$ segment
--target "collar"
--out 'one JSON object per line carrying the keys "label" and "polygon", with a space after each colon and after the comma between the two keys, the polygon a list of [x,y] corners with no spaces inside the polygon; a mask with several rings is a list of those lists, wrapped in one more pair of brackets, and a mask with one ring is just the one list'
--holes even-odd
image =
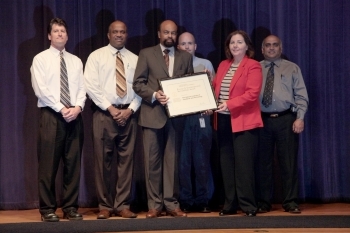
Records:
{"label": "collar", "polygon": [[264,67],[267,68],[265,67],[270,67],[270,65],[272,62],[276,65],[275,66],[279,67],[282,61],[282,60],[283,59],[279,58],[276,60],[272,61],[264,60]]}
{"label": "collar", "polygon": [[124,55],[124,54],[126,51],[125,46],[121,49],[119,50],[112,46],[113,45],[108,44],[108,46],[107,46],[113,55],[114,55],[119,51],[120,52],[123,57]]}
{"label": "collar", "polygon": [[[49,50],[56,56],[60,56],[60,52],[62,52],[60,51],[54,47],[50,45],[50,46]],[[66,52],[65,47],[62,51],[63,52],[63,56],[65,56]]]}
{"label": "collar", "polygon": [[174,46],[173,46],[169,48],[164,46],[160,43],[160,45],[162,53],[165,53],[163,52],[165,49],[169,49],[170,50],[169,54],[174,54]]}

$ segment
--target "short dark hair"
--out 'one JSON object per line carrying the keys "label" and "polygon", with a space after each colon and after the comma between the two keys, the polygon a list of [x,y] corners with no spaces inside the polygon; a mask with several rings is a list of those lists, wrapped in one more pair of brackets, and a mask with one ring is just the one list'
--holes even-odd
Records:
{"label": "short dark hair", "polygon": [[243,37],[246,44],[247,44],[248,48],[246,52],[246,54],[249,58],[253,58],[254,56],[254,50],[253,45],[248,35],[245,31],[240,30],[236,30],[236,31],[230,33],[227,38],[225,42],[225,52],[227,59],[233,59],[233,57],[230,51],[229,45],[231,40],[232,36],[239,34]]}
{"label": "short dark hair", "polygon": [[53,18],[50,22],[47,28],[47,33],[50,34],[52,29],[52,26],[55,24],[65,27],[67,33],[68,35],[68,27],[66,23],[63,19],[57,18]]}

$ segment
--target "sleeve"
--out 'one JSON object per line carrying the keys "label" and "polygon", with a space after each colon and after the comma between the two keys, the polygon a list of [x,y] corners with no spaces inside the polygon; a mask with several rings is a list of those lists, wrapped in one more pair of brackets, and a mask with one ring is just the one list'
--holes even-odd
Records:
{"label": "sleeve", "polygon": [[86,63],[84,74],[86,91],[88,95],[97,106],[103,110],[106,110],[111,104],[104,95],[102,88],[100,85],[99,78],[99,70],[98,66],[99,64],[99,60],[97,54],[92,53],[94,54],[90,54]]}
{"label": "sleeve", "polygon": [[33,87],[35,94],[38,98],[40,102],[44,104],[44,105],[53,109],[54,111],[59,112],[64,106],[60,101],[56,101],[54,96],[49,89],[47,82],[48,77],[45,71],[45,65],[46,65],[43,60],[36,56],[33,60],[33,62],[31,68],[30,67],[31,75],[32,87]]}
{"label": "sleeve", "polygon": [[153,93],[157,91],[158,90],[154,90],[147,85],[148,82],[149,70],[147,62],[147,57],[145,53],[145,50],[141,50],[137,63],[137,64],[134,76],[133,85],[133,89],[137,95],[139,95],[142,99],[151,104],[152,102]]}
{"label": "sleeve", "polygon": [[296,70],[294,71],[292,75],[293,79],[293,93],[297,111],[297,118],[300,119],[304,119],[305,114],[308,108],[308,103],[309,101],[307,91],[302,74],[300,68],[297,66]]}
{"label": "sleeve", "polygon": [[80,59],[77,60],[79,60],[78,64],[79,76],[78,78],[79,80],[78,84],[79,83],[77,95],[76,106],[80,106],[83,109],[85,105],[86,97],[86,91],[84,83],[83,67],[82,63]]}

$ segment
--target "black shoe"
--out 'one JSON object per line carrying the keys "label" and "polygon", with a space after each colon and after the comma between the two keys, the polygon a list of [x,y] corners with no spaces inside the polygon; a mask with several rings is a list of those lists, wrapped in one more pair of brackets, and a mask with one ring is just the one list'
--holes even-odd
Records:
{"label": "black shoe", "polygon": [[83,216],[75,210],[72,210],[68,212],[64,212],[63,218],[65,219],[72,220],[82,220],[83,218]]}
{"label": "black shoe", "polygon": [[293,214],[297,214],[301,213],[301,211],[298,207],[295,207],[291,208],[285,211]]}
{"label": "black shoe", "polygon": [[248,211],[244,212],[246,213],[246,216],[251,217],[257,216],[256,215],[256,211],[252,210],[253,211]]}
{"label": "black shoe", "polygon": [[237,214],[237,211],[232,211],[224,210],[224,209],[219,212],[219,216],[224,216]]}
{"label": "black shoe", "polygon": [[45,222],[57,222],[59,221],[59,217],[53,212],[49,212],[49,213],[42,214],[41,216],[41,220]]}
{"label": "black shoe", "polygon": [[270,211],[270,209],[264,207],[260,207],[259,209],[258,207],[257,213],[266,213]]}
{"label": "black shoe", "polygon": [[182,211],[186,213],[189,213],[193,211],[193,207],[191,205],[187,204],[182,204],[181,207]]}

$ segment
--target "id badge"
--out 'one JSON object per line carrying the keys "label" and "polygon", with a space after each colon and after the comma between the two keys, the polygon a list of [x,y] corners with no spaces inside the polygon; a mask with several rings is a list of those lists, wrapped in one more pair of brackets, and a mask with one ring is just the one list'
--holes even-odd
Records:
{"label": "id badge", "polygon": [[205,121],[203,117],[200,117],[199,120],[200,126],[201,128],[205,128],[206,126],[205,125]]}

